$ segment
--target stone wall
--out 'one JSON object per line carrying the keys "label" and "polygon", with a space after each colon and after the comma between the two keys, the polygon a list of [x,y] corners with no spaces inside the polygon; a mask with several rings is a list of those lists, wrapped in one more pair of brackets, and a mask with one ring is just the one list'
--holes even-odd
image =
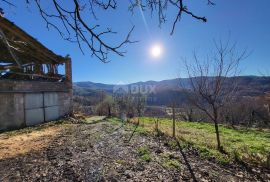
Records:
{"label": "stone wall", "polygon": [[72,113],[72,86],[70,82],[49,82],[27,81],[0,80],[0,131],[15,129],[21,128],[26,126],[30,126],[53,120],[65,115]]}

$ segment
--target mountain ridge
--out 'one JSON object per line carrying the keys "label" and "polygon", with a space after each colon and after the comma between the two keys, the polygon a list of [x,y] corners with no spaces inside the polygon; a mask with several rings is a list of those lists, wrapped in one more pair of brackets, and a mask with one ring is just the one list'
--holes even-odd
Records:
{"label": "mountain ridge", "polygon": [[[155,88],[155,92],[147,95],[156,99],[148,104],[157,105],[167,105],[171,100],[171,96],[178,97],[179,102],[183,102],[187,98],[182,88],[189,88],[190,83],[188,78],[177,78],[173,79],[158,81],[149,81],[132,83],[126,85],[130,88],[135,85],[143,87],[146,86],[151,86]],[[243,97],[255,97],[264,95],[270,92],[270,77],[248,76],[241,76],[237,77],[239,82],[238,87],[239,91],[237,95]],[[90,81],[86,82],[77,82],[73,84],[73,91],[74,95],[83,96],[89,96],[93,98],[98,97],[100,92],[106,92],[106,94],[113,95],[114,91],[114,87],[120,85],[108,84],[96,83]],[[227,82],[230,83],[230,81]]]}
{"label": "mountain ridge", "polygon": [[[173,79],[169,79],[158,81],[148,80],[150,81],[141,81],[128,84],[122,84],[125,85],[129,86],[136,85],[151,85],[155,86],[157,90],[171,90],[184,88],[188,88],[189,86],[189,78],[175,78]],[[238,76],[236,77],[229,77],[232,78],[238,78],[239,83],[239,87],[243,90],[251,90],[253,89],[257,91],[270,91],[270,77],[260,76]],[[97,83],[90,81],[84,81],[82,82],[74,82],[73,85],[75,89],[78,88],[88,89],[93,90],[102,90],[110,92],[113,92],[113,88],[118,85],[122,85],[120,84],[115,84]]]}

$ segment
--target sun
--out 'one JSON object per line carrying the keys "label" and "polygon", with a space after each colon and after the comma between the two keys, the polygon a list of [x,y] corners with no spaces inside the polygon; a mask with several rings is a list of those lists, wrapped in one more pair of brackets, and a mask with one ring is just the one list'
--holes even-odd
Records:
{"label": "sun", "polygon": [[162,54],[163,50],[161,45],[159,44],[155,44],[151,47],[150,52],[152,57],[155,58],[159,58]]}

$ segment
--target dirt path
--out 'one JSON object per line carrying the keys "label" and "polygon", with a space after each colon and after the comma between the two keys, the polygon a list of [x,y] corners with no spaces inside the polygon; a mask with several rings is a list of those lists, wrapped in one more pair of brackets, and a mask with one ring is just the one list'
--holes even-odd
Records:
{"label": "dirt path", "polygon": [[105,119],[107,117],[105,116],[94,116],[86,118],[86,121],[85,122],[89,124],[97,122]]}
{"label": "dirt path", "polygon": [[[179,151],[170,147],[169,142],[165,139],[160,143],[152,136],[135,133],[130,142],[127,142],[132,132],[132,130],[115,123],[108,122],[105,120],[92,124],[67,124],[58,126],[61,132],[56,132],[52,137],[48,136],[50,145],[43,146],[36,151],[32,144],[29,148],[30,152],[18,153],[15,155],[6,156],[0,159],[0,181],[192,181],[191,176],[183,157]],[[229,166],[222,166],[207,160],[200,159],[195,151],[184,151],[191,167],[198,181],[260,181],[270,179],[269,172],[261,171],[248,172],[243,168],[237,165]],[[4,138],[0,134],[0,145],[2,140],[8,139],[9,135]],[[257,176],[260,172],[262,177]],[[141,156],[140,152],[145,154]]]}

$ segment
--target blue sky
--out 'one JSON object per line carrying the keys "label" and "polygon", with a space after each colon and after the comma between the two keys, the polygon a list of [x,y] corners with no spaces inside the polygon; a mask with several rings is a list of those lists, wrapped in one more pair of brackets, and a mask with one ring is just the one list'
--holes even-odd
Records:
{"label": "blue sky", "polygon": [[[100,11],[97,12],[99,24],[105,28],[110,27],[119,33],[111,38],[112,43],[121,41],[132,26],[135,25],[135,29],[132,35],[132,40],[139,40],[139,43],[129,45],[122,50],[127,50],[127,54],[123,57],[113,55],[110,57],[111,63],[104,64],[92,56],[89,51],[84,56],[80,51],[76,44],[72,44],[61,39],[56,31],[52,29],[48,31],[44,22],[39,15],[34,7],[26,8],[25,1],[21,1],[17,3],[17,8],[3,6],[7,18],[11,20],[54,52],[63,56],[70,54],[73,62],[73,81],[89,81],[105,83],[130,83],[139,81],[156,80],[163,80],[177,77],[180,71],[183,67],[182,58],[186,58],[191,61],[191,56],[194,50],[199,50],[200,52],[207,53],[213,48],[213,39],[221,39],[226,40],[230,34],[230,39],[238,42],[239,49],[243,49],[248,48],[252,53],[241,65],[242,75],[257,75],[261,72],[265,72],[270,69],[270,0],[260,0],[255,2],[254,0],[216,0],[216,6],[207,6],[205,2],[197,0],[189,3],[189,8],[196,14],[205,16],[209,19],[207,23],[203,23],[185,15],[177,25],[174,35],[170,36],[171,27],[176,13],[171,9],[167,14],[168,21],[159,28],[157,17],[152,16],[146,11],[145,16],[149,31],[148,32],[138,8],[133,16],[128,10],[128,1],[124,1],[120,0],[116,11],[111,11],[104,13]],[[150,47],[156,43],[162,44],[164,49],[162,57],[158,59],[151,58],[149,51]]]}

